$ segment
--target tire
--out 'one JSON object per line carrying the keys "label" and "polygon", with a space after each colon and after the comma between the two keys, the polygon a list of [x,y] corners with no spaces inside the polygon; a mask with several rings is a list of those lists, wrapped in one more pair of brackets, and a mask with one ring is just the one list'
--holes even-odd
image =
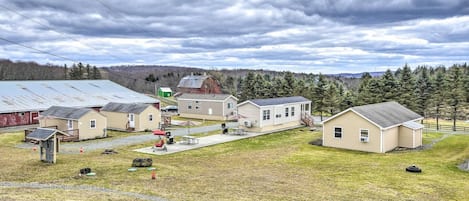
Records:
{"label": "tire", "polygon": [[406,171],[409,172],[417,173],[421,173],[422,171],[419,167],[412,165],[414,166],[410,166],[406,168]]}

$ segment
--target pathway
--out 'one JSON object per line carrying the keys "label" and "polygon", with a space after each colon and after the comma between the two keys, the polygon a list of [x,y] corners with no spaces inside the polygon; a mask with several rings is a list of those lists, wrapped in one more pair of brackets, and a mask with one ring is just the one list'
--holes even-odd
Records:
{"label": "pathway", "polygon": [[[124,137],[115,139],[95,140],[86,141],[69,143],[61,143],[60,150],[61,153],[65,153],[78,154],[81,147],[86,151],[91,151],[101,149],[107,149],[130,145],[139,144],[151,141],[155,141],[157,138],[152,134],[147,134],[145,135],[140,135]],[[198,127],[191,127],[190,129],[184,128],[172,130],[169,130],[173,136],[181,136],[188,135],[190,131],[190,133],[202,133],[220,130],[221,133],[221,125],[215,125],[206,126]],[[32,148],[34,145],[30,143],[22,143],[16,147],[23,148]],[[236,122],[229,122],[226,126],[232,128],[238,125]]]}
{"label": "pathway", "polygon": [[225,134],[220,134],[207,136],[198,138],[198,143],[189,145],[187,144],[178,143],[167,145],[167,151],[159,150],[153,151],[152,147],[147,147],[133,150],[138,152],[157,155],[163,155],[175,153],[188,150],[196,149],[217,144],[234,141],[249,138],[281,131],[288,130],[300,127],[304,127],[301,125],[277,130],[267,132],[257,133],[252,133],[248,132],[243,135]]}
{"label": "pathway", "polygon": [[167,200],[160,197],[141,194],[137,193],[120,191],[112,189],[98,187],[83,185],[74,186],[70,185],[50,184],[41,183],[33,182],[29,183],[11,182],[0,182],[0,187],[17,188],[25,188],[48,189],[52,189],[75,190],[80,190],[86,192],[91,191],[95,192],[104,193],[116,194],[125,196],[134,197],[140,199],[155,201],[164,201]]}

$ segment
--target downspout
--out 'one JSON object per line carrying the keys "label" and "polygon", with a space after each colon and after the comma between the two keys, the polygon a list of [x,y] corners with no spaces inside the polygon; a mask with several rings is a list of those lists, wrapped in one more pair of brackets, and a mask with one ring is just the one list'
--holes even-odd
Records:
{"label": "downspout", "polygon": [[383,153],[384,153],[383,144],[383,129],[381,129],[380,132],[380,152]]}
{"label": "downspout", "polygon": [[413,133],[413,144],[412,148],[415,148],[415,131],[416,130],[412,129]]}

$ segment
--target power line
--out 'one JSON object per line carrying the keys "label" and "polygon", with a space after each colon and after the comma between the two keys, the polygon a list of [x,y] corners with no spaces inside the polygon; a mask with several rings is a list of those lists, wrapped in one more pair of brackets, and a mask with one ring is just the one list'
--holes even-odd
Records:
{"label": "power line", "polygon": [[[49,29],[50,30],[62,35],[63,36],[68,39],[75,41],[81,44],[97,51],[101,51],[100,50],[96,48],[83,43],[82,42],[67,35],[58,31],[54,30],[54,28],[48,25],[36,20],[21,13],[15,10],[10,8],[3,5],[0,5],[0,7],[1,7],[11,12],[17,13],[16,14],[28,19],[33,22]],[[122,62],[126,62],[125,60],[119,57],[115,56],[114,55],[105,53],[107,55]]]}
{"label": "power line", "polygon": [[75,63],[79,63],[78,62],[74,60],[63,56],[57,55],[53,53],[41,50],[31,47],[25,45],[17,42],[13,41],[0,37],[0,41],[1,40],[20,46],[21,46],[25,48],[31,49],[41,53],[49,55],[60,58],[66,60],[71,61]]}

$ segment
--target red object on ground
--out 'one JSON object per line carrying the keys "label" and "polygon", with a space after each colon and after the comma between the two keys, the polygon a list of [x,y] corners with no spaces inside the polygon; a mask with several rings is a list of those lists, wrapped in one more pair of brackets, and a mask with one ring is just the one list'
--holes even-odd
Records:
{"label": "red object on ground", "polygon": [[151,176],[152,180],[155,180],[156,178],[156,174],[154,170],[152,170]]}
{"label": "red object on ground", "polygon": [[84,152],[84,150],[82,146],[80,149],[80,154]]}
{"label": "red object on ground", "polygon": [[166,135],[166,132],[161,130],[153,130],[153,134],[156,135]]}

